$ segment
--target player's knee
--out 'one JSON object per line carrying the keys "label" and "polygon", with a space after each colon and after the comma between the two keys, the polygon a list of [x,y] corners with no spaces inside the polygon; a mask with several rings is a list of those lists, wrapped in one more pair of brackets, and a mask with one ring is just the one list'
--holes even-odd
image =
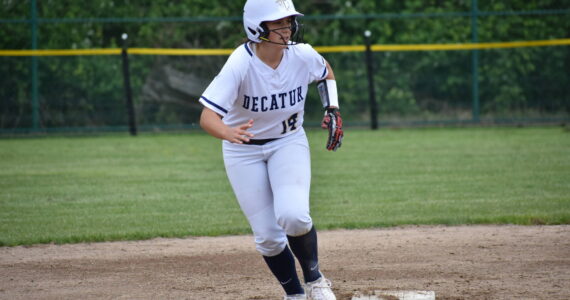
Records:
{"label": "player's knee", "polygon": [[277,217],[278,224],[283,228],[287,235],[292,236],[298,236],[303,235],[310,231],[313,225],[311,217],[306,213],[300,213],[294,210],[290,210],[285,212],[281,212]]}
{"label": "player's knee", "polygon": [[287,242],[285,238],[280,238],[264,237],[256,236],[255,241],[256,245],[256,249],[261,255],[266,256],[273,256],[277,255],[282,252],[285,247]]}

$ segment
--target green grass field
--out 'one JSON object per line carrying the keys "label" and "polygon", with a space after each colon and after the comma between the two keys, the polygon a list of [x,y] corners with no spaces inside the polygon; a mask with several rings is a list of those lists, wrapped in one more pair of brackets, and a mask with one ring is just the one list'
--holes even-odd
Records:
{"label": "green grass field", "polygon": [[[325,132],[308,130],[312,148],[313,172],[311,209],[317,228],[361,228],[415,224],[570,224],[570,133],[559,127],[542,128],[478,128],[379,130],[348,129],[342,149],[335,153],[324,151]],[[125,135],[0,139],[0,246],[42,243],[63,243],[203,235],[219,235],[249,233],[249,227],[236,202],[224,172],[220,141],[198,131],[179,134],[143,134],[134,138]]]}

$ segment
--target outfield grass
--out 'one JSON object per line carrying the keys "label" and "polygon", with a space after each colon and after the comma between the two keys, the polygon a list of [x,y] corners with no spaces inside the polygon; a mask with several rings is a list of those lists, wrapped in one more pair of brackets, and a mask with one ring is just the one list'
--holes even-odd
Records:
{"label": "outfield grass", "polygon": [[[348,129],[343,146],[336,154],[324,151],[325,132],[314,130],[308,132],[312,148],[313,176],[311,195],[312,213],[318,228],[360,228],[414,224],[570,224],[570,132],[556,127],[544,128],[483,128],[382,130],[376,131]],[[0,139],[0,245],[13,245],[43,243],[61,243],[202,235],[219,235],[249,233],[249,227],[236,202],[224,172],[220,142],[200,132],[181,134],[144,134],[134,138],[121,135],[11,139]]]}

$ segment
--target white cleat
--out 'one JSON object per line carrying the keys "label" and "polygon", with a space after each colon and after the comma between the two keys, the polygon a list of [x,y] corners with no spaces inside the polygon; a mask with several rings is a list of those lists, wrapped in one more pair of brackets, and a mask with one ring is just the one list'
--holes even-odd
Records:
{"label": "white cleat", "polygon": [[307,298],[305,294],[296,294],[294,295],[286,295],[284,299],[285,300],[307,300]]}
{"label": "white cleat", "polygon": [[332,284],[330,280],[326,279],[321,273],[321,278],[313,282],[310,282],[305,285],[307,286],[306,291],[308,296],[308,300],[337,300],[331,288]]}

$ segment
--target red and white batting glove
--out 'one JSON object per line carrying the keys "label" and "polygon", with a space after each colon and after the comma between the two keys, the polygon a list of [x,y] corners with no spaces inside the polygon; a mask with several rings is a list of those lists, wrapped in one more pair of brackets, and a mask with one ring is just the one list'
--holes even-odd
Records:
{"label": "red and white batting glove", "polygon": [[330,151],[335,151],[341,147],[344,134],[342,128],[342,119],[339,110],[336,108],[327,108],[321,125],[322,129],[328,129],[328,138],[326,146],[326,149]]}

